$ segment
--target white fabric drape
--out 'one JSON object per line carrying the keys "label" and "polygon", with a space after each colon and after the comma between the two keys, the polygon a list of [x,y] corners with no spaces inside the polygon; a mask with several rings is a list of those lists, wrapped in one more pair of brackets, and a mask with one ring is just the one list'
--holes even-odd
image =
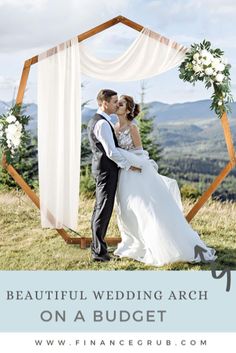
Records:
{"label": "white fabric drape", "polygon": [[81,138],[81,129],[80,72],[97,79],[109,81],[128,81],[145,79],[164,72],[180,64],[185,55],[186,48],[148,29],[142,29],[137,38],[124,54],[113,60],[101,60],[92,56],[76,38],[47,51],[39,56],[38,65],[38,143],[39,177],[41,216],[41,226],[48,228],[61,228],[65,226],[77,230],[77,224],[79,201],[80,148]]}
{"label": "white fabric drape", "polygon": [[57,46],[54,50],[54,54],[48,57],[48,53],[40,55],[38,65],[38,145],[39,177],[41,220],[42,227],[55,228],[62,228],[64,225],[73,229],[77,229],[79,194],[80,158],[81,111],[80,104],[80,84],[79,47],[76,38],[62,45]]}
{"label": "white fabric drape", "polygon": [[179,65],[183,60],[187,49],[177,43],[158,34],[146,28],[144,28],[139,34],[137,38],[125,52],[118,58],[111,60],[101,60],[91,55],[83,44],[80,44],[80,49],[81,71],[86,75],[98,79],[108,81],[115,81],[119,82],[146,79],[165,72]]}

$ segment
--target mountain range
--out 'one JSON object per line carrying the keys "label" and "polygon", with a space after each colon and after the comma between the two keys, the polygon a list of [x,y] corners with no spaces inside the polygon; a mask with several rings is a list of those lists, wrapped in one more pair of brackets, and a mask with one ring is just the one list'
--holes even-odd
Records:
{"label": "mountain range", "polygon": [[[159,102],[153,102],[147,103],[148,112],[147,116],[152,117],[154,122],[153,133],[154,136],[164,148],[165,156],[176,158],[179,154],[191,157],[204,157],[207,153],[213,158],[221,158],[228,159],[223,132],[220,121],[210,109],[211,100],[206,99],[192,102],[170,104]],[[37,104],[32,103],[27,105],[25,113],[31,116],[28,128],[33,135],[37,134]],[[236,141],[236,103],[231,103],[232,112],[229,116],[230,125],[234,141]],[[85,125],[97,110],[85,107],[82,112],[82,121]],[[13,103],[9,102],[0,101],[0,114],[6,112]],[[113,122],[117,118],[113,116]]]}

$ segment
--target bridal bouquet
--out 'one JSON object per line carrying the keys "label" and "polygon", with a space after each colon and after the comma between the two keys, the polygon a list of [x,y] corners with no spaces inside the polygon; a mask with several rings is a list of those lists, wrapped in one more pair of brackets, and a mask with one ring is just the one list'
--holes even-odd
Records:
{"label": "bridal bouquet", "polygon": [[229,103],[233,101],[230,86],[230,65],[224,56],[224,52],[218,48],[219,49],[212,49],[210,41],[204,41],[199,44],[195,43],[191,45],[191,48],[187,51],[185,59],[181,64],[179,68],[180,73],[179,77],[185,81],[188,81],[194,85],[196,81],[204,81],[206,89],[213,87],[214,91],[211,97],[212,99],[211,110],[214,110],[218,117],[221,118],[222,114],[225,112],[231,111]]}
{"label": "bridal bouquet", "polygon": [[14,105],[7,113],[0,115],[0,147],[2,151],[6,154],[6,159],[8,163],[10,162],[19,148],[21,143],[27,140],[29,134],[25,130],[25,125],[27,125],[29,121],[30,117],[20,113],[21,109],[21,105]]}

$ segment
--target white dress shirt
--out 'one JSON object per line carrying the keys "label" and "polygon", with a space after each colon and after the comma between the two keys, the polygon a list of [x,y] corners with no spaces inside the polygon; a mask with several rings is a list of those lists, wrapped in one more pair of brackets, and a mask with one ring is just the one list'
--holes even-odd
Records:
{"label": "white dress shirt", "polygon": [[130,162],[125,158],[123,157],[119,151],[119,148],[116,147],[111,129],[111,128],[107,122],[108,121],[112,125],[110,116],[104,112],[99,108],[96,113],[99,114],[103,116],[106,120],[102,119],[97,122],[94,127],[94,134],[98,140],[102,145],[108,158],[109,158],[113,161],[121,168],[127,169],[128,171],[131,166]]}

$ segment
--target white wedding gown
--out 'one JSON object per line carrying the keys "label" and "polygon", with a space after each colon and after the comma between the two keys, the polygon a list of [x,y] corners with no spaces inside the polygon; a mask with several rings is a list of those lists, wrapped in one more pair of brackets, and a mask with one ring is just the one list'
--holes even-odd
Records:
{"label": "white wedding gown", "polygon": [[180,193],[176,180],[167,177],[159,174],[157,164],[152,160],[150,160],[147,152],[141,149],[134,149],[130,133],[129,128],[117,135],[120,151],[134,165],[138,164],[142,166],[142,173],[120,169],[116,197],[115,207],[117,214],[117,221],[122,240],[115,251],[114,254],[120,257],[128,257],[142,262],[149,265],[160,266],[180,261],[185,262],[201,262],[199,255],[195,258],[195,246],[197,245],[206,250],[203,255],[206,261],[214,261],[216,258],[214,249],[208,248],[200,238],[197,232],[193,230],[184,217]]}

